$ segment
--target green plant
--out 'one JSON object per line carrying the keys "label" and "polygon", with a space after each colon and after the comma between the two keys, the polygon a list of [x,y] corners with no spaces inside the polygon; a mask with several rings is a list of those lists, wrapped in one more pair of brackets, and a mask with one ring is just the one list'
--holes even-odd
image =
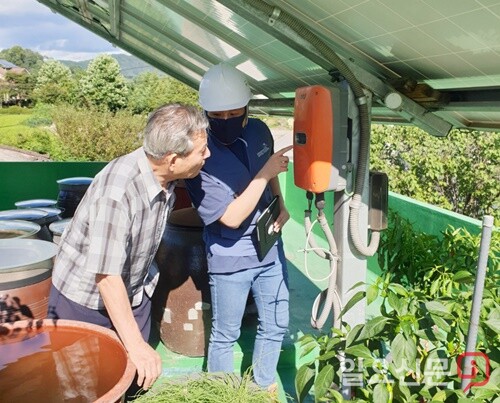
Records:
{"label": "green plant", "polygon": [[4,108],[0,108],[0,115],[13,115],[26,114],[30,114],[32,113],[32,109],[30,109],[18,106],[9,106],[11,107]]}
{"label": "green plant", "polygon": [[201,373],[191,377],[171,379],[162,381],[149,392],[135,399],[134,402],[141,403],[153,402],[158,403],[262,403],[275,401],[268,391],[261,389],[253,383],[249,374],[245,373],[241,378],[233,374],[215,374]]}
{"label": "green plant", "polygon": [[32,96],[39,101],[42,102],[54,104],[71,101],[74,96],[76,85],[69,67],[56,60],[49,60],[44,62],[38,73],[35,88]]}
{"label": "green plant", "polygon": [[28,150],[47,155],[52,159],[63,159],[65,155],[65,150],[59,139],[55,134],[50,132],[51,131],[37,129],[28,134],[22,133],[17,136],[17,141],[15,146],[21,149]]}
{"label": "green plant", "polygon": [[[298,398],[301,402],[314,386],[315,401],[344,401],[339,388],[356,375],[355,382],[351,384],[352,400],[380,402],[467,401],[457,369],[457,359],[464,352],[469,326],[477,250],[479,239],[462,230],[448,229],[442,238],[412,232],[410,224],[397,218],[382,241],[380,261],[386,272],[363,290],[356,293],[343,309],[342,315],[361,299],[366,298],[367,304],[378,304],[380,314],[351,328],[345,322],[342,329],[331,329],[329,333],[303,335],[301,342],[304,356],[314,351],[318,352],[314,359],[302,366],[297,373],[296,386]],[[486,385],[471,388],[469,398],[478,401],[490,401],[500,394],[500,269],[500,233],[494,232],[492,239],[488,269],[482,301],[476,350],[489,358],[490,372],[484,359],[477,359],[478,370],[474,382],[489,378]],[[348,372],[340,367],[347,364]]]}
{"label": "green plant", "polygon": [[46,117],[36,116],[32,116],[24,121],[23,120],[23,124],[29,127],[49,126],[52,122],[51,118]]}
{"label": "green plant", "polygon": [[500,136],[496,133],[454,130],[444,139],[430,136],[421,130],[410,126],[373,125],[371,143],[371,169],[387,172],[390,179],[389,186],[392,191],[472,217],[479,219],[486,214],[490,214],[500,221],[500,180]]}
{"label": "green plant", "polygon": [[131,84],[131,91],[128,102],[128,109],[137,114],[142,113],[149,113],[163,104],[172,103],[180,103],[198,106],[198,93],[193,89],[173,78],[169,77],[161,77],[152,72],[145,72],[134,79]]}
{"label": "green plant", "polygon": [[[296,386],[299,403],[314,384],[315,401],[345,401],[338,389],[343,375],[344,385],[352,387],[353,401],[393,402],[456,401],[467,397],[460,387],[461,380],[457,372],[457,359],[464,351],[465,336],[468,330],[469,317],[467,310],[453,311],[456,307],[449,303],[429,299],[420,292],[404,289],[400,284],[387,282],[388,277],[379,279],[377,295],[384,295],[381,305],[381,314],[351,329],[346,325],[344,332],[333,328],[330,334],[302,336],[301,342],[304,355],[316,349],[320,351],[313,361],[303,365],[297,373]],[[486,401],[500,393],[498,386],[500,375],[498,351],[498,321],[500,310],[497,303],[494,308],[483,310],[480,336],[477,351],[483,352],[490,360],[491,374],[487,371],[485,362],[479,363],[479,372],[473,380],[477,382],[490,376],[489,382],[485,386],[471,388],[474,397]],[[347,363],[348,371],[341,371],[341,363]]]}
{"label": "green plant", "polygon": [[[389,210],[389,220],[391,224],[382,234],[378,257],[379,266],[391,273],[391,280],[404,286],[409,286],[425,293],[432,297],[442,297],[451,296],[451,289],[460,289],[460,284],[471,286],[473,281],[480,241],[480,236],[471,234],[463,228],[448,227],[439,237],[414,231],[410,222],[395,212]],[[500,264],[500,233],[496,230],[492,236],[489,257],[490,272],[498,272]]]}
{"label": "green plant", "polygon": [[141,145],[140,133],[145,126],[145,117],[132,115],[129,111],[121,111],[114,113],[89,109],[83,110],[68,106],[62,106],[54,109],[52,117],[59,137],[68,159],[83,161],[109,161],[118,156],[128,153]]}
{"label": "green plant", "polygon": [[91,107],[103,111],[116,111],[126,107],[128,99],[128,89],[125,78],[120,72],[120,67],[117,61],[111,55],[102,54],[93,59],[89,64],[84,75],[80,79],[78,84],[82,103],[86,107]]}

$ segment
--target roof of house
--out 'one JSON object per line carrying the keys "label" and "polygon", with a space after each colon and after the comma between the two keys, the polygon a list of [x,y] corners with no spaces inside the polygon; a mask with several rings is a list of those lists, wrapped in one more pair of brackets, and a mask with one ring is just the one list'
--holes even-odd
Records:
{"label": "roof of house", "polygon": [[18,67],[18,66],[3,59],[0,59],[0,67],[7,68],[5,69],[10,69]]}

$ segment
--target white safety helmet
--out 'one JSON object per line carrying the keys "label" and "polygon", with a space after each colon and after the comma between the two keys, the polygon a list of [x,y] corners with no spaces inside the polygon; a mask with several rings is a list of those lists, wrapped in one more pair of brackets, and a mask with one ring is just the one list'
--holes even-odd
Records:
{"label": "white safety helmet", "polygon": [[200,82],[199,91],[199,102],[203,109],[208,112],[223,111],[237,109],[246,106],[252,97],[250,88],[243,74],[238,70],[232,66],[226,63],[220,63],[210,68],[205,74]]}

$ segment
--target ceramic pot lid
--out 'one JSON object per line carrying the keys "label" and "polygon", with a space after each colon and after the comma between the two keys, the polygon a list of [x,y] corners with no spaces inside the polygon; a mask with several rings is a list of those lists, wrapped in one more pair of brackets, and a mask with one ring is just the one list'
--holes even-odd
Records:
{"label": "ceramic pot lid", "polygon": [[58,246],[51,242],[33,239],[0,239],[0,273],[13,272],[25,270],[27,266],[33,265],[53,258],[56,254]]}
{"label": "ceramic pot lid", "polygon": [[28,221],[22,220],[0,220],[0,232],[4,231],[8,232],[9,231],[21,231],[25,233],[23,236],[29,236],[35,234],[40,230],[41,226],[36,223]]}
{"label": "ceramic pot lid", "polygon": [[11,210],[6,210],[0,211],[0,220],[5,220],[9,219],[14,220],[26,220],[30,221],[35,220],[40,220],[45,218],[49,216],[49,213],[40,209],[13,209]]}
{"label": "ceramic pot lid", "polygon": [[54,222],[49,225],[49,229],[53,234],[60,235],[64,232],[64,230],[71,221],[71,218],[67,218]]}
{"label": "ceramic pot lid", "polygon": [[18,208],[28,208],[47,207],[52,207],[56,206],[57,202],[56,200],[50,199],[33,199],[29,200],[25,200],[16,202],[15,205]]}
{"label": "ceramic pot lid", "polygon": [[52,217],[61,214],[63,210],[59,208],[51,207],[40,207],[36,209],[39,210],[41,210],[46,212],[48,213],[48,217]]}
{"label": "ceramic pot lid", "polygon": [[56,182],[60,185],[88,185],[92,182],[93,178],[89,177],[69,177],[71,178],[66,178],[58,180]]}

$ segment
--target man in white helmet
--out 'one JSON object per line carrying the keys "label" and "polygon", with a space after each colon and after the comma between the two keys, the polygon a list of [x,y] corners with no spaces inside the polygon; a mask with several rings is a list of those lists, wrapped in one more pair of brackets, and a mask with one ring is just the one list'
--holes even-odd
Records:
{"label": "man in white helmet", "polygon": [[269,252],[260,260],[257,254],[255,229],[256,220],[275,195],[279,196],[280,212],[274,224],[274,231],[279,232],[289,217],[282,198],[277,174],[287,171],[288,159],[284,154],[292,148],[288,146],[273,154],[273,140],[270,130],[264,122],[248,117],[248,104],[252,96],[250,89],[242,73],[230,65],[223,63],[214,66],[206,72],[200,84],[199,101],[209,119],[208,140],[211,156],[198,176],[185,182],[192,201],[205,225],[204,231],[212,300],[213,320],[208,351],[208,372],[233,372],[233,347],[240,335],[241,324],[249,292],[253,295],[258,312],[258,327],[253,354],[253,377],[258,386],[272,390],[276,390],[275,375],[283,338],[287,330],[289,317],[289,305],[288,276],[281,238],[274,244]]}

